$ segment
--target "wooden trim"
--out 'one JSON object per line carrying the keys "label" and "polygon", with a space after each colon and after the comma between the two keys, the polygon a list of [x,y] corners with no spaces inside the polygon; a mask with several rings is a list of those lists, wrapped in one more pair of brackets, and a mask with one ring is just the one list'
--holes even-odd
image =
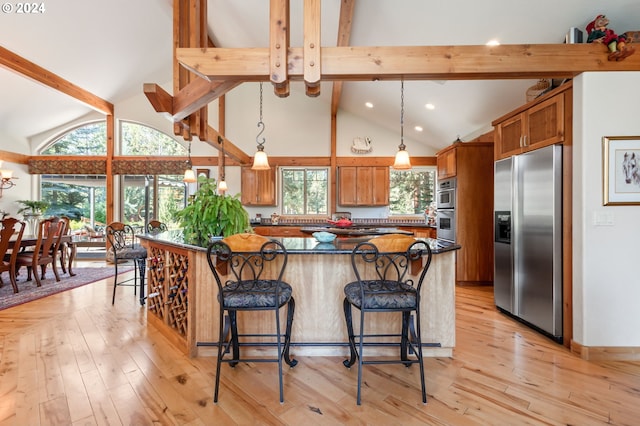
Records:
{"label": "wooden trim", "polygon": [[0,159],[5,162],[17,164],[22,164],[27,165],[29,161],[32,157],[28,155],[16,153],[8,151],[0,150]]}
{"label": "wooden trim", "polygon": [[640,347],[619,347],[597,346],[584,346],[572,340],[571,339],[570,346],[571,352],[585,360],[592,361],[640,361]]}

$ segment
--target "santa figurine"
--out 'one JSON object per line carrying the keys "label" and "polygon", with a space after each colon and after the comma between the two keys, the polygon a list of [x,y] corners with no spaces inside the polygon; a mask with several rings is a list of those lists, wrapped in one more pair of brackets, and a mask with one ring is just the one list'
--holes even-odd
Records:
{"label": "santa figurine", "polygon": [[607,28],[609,21],[605,15],[598,15],[594,20],[587,25],[586,30],[588,34],[587,43],[597,42],[605,44],[608,48],[610,52],[607,58],[611,61],[619,61],[633,54],[636,50],[632,47],[627,45],[627,39],[625,35],[618,35],[612,30]]}

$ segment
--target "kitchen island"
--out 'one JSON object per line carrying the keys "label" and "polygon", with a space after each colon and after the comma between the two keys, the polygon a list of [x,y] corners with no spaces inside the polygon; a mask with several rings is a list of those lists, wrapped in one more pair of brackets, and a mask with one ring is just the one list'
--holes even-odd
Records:
{"label": "kitchen island", "polygon": [[[171,231],[153,235],[147,234],[138,236],[148,252],[147,271],[148,298],[146,303],[148,324],[156,328],[177,347],[190,356],[214,356],[218,337],[219,306],[217,300],[217,287],[206,258],[206,248],[183,243],[181,231]],[[313,238],[278,238],[284,245],[289,255],[284,280],[292,285],[296,308],[293,324],[291,354],[303,356],[346,356],[348,352],[346,327],[342,307],[344,285],[354,279],[349,255],[356,244],[371,237],[339,238],[332,243],[319,243]],[[452,356],[455,339],[455,252],[460,246],[439,240],[427,239],[434,253],[422,292],[422,308],[421,325],[425,356]],[[272,312],[245,312],[238,316],[238,322],[244,333],[263,333],[273,327]],[[368,323],[382,334],[396,332],[400,322],[394,313],[369,315]],[[255,354],[272,348],[246,348]],[[388,354],[389,348],[371,348],[381,354]]]}

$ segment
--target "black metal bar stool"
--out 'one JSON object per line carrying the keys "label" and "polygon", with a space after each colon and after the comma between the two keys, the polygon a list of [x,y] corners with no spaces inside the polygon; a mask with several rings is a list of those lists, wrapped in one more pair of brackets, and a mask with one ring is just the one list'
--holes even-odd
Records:
{"label": "black metal bar stool", "polygon": [[[229,363],[232,368],[239,362],[278,362],[280,402],[284,403],[282,361],[291,367],[297,366],[297,360],[290,358],[289,350],[295,305],[291,286],[282,280],[287,262],[287,251],[281,243],[255,234],[238,234],[220,241],[215,241],[208,246],[208,263],[218,286],[218,301],[220,305],[219,330],[214,401],[218,402],[221,362]],[[244,311],[261,311],[270,309],[275,315],[275,334],[243,334],[238,332],[237,313]],[[239,351],[241,346],[269,345],[277,347],[277,355],[272,358],[242,358]],[[280,319],[280,308],[287,306],[286,328],[282,334]],[[276,341],[257,342],[257,337],[266,337]],[[231,358],[224,357],[231,352]],[[228,324],[225,319],[228,314]]]}
{"label": "black metal bar stool", "polygon": [[[112,306],[115,302],[116,287],[121,286],[133,286],[135,295],[139,275],[140,295],[140,304],[144,305],[144,287],[146,268],[147,250],[134,240],[136,240],[134,229],[130,225],[119,222],[111,222],[106,229],[106,236],[109,242],[110,246],[106,256],[113,261],[115,270],[112,304]],[[133,261],[134,265],[134,278],[120,281],[118,281],[118,264],[127,261]]]}
{"label": "black metal bar stool", "polygon": [[[404,236],[395,240],[391,239],[372,240],[358,244],[352,251],[351,262],[357,280],[347,284],[344,289],[345,296],[343,305],[350,346],[350,358],[342,363],[349,369],[357,360],[358,364],[357,395],[357,405],[361,404],[362,365],[373,364],[403,364],[408,367],[415,363],[419,364],[423,404],[427,402],[420,325],[420,292],[426,274],[431,262],[432,253],[428,243]],[[397,334],[376,334],[371,330],[366,330],[365,315],[381,312],[401,312],[402,320]],[[398,359],[382,359],[373,356],[364,360],[364,346],[397,346],[400,351]],[[352,306],[360,310],[359,334],[355,335],[352,320]],[[410,332],[414,327],[412,314],[415,314],[415,333]]]}

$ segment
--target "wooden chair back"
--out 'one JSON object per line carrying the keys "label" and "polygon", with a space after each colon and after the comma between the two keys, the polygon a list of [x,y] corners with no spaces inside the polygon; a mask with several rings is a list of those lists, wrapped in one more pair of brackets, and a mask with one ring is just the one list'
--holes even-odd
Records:
{"label": "wooden chair back", "polygon": [[[25,227],[25,222],[19,220],[11,217],[7,217],[1,221],[0,238],[0,272],[7,271],[15,264],[15,259],[19,251],[20,246]],[[10,256],[6,257],[8,253]]]}
{"label": "wooden chair back", "polygon": [[388,234],[372,238],[369,242],[375,246],[381,252],[393,252],[406,251],[408,247],[416,241],[416,240],[413,236],[401,234]]}
{"label": "wooden chair back", "polygon": [[230,247],[232,251],[239,252],[260,252],[261,247],[270,239],[261,235],[250,233],[241,233],[239,234],[235,234],[225,238],[222,241],[226,243]]}
{"label": "wooden chair back", "polygon": [[151,234],[156,234],[162,232],[167,231],[167,227],[166,224],[158,220],[151,220],[147,225],[147,232]]}

